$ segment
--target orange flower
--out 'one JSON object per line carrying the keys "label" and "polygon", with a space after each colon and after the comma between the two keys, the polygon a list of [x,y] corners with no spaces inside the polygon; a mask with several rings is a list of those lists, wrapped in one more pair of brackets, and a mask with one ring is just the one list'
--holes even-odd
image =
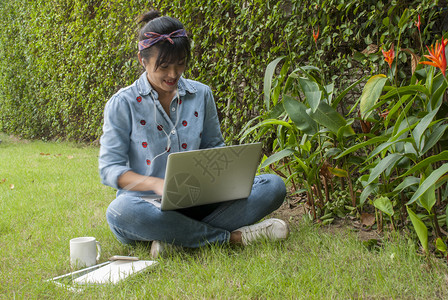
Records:
{"label": "orange flower", "polygon": [[392,64],[394,59],[395,54],[394,51],[394,47],[393,43],[390,49],[391,50],[386,51],[382,49],[383,56],[385,57],[385,61],[388,63],[390,68],[392,68]]}
{"label": "orange flower", "polygon": [[317,40],[319,36],[319,27],[317,32],[316,34],[313,28],[313,37],[316,44],[317,42]]}
{"label": "orange flower", "polygon": [[415,22],[415,24],[417,27],[420,33],[420,28],[421,24],[420,15],[418,15],[418,21]]}
{"label": "orange flower", "polygon": [[440,45],[438,41],[437,40],[435,46],[431,44],[431,48],[427,47],[429,54],[430,55],[424,55],[424,56],[431,61],[423,61],[419,63],[421,64],[425,64],[433,66],[440,69],[440,70],[445,78],[446,76],[446,71],[447,63],[445,51],[445,48],[448,43],[448,39],[446,39],[442,38]]}

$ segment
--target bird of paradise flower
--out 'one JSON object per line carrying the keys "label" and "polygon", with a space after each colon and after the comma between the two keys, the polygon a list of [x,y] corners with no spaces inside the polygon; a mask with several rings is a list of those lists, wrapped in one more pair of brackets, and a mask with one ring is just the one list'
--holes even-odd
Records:
{"label": "bird of paradise flower", "polygon": [[428,61],[421,61],[420,64],[424,64],[433,66],[439,69],[442,73],[446,80],[446,74],[447,62],[446,57],[445,48],[448,43],[448,39],[446,39],[442,38],[441,42],[437,41],[436,41],[435,45],[431,45],[431,47],[427,47],[429,54],[430,55],[425,55],[423,56],[430,60]]}

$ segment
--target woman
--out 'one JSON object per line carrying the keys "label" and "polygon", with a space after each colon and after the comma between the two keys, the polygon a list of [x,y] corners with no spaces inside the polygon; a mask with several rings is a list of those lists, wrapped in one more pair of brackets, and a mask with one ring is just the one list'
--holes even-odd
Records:
{"label": "woman", "polygon": [[250,226],[278,208],[284,200],[286,190],[283,181],[275,175],[256,175],[250,197],[244,199],[174,211],[161,211],[154,198],[162,194],[164,182],[165,170],[168,154],[174,152],[224,146],[215,104],[210,88],[204,84],[181,77],[190,59],[190,43],[183,25],[178,20],[168,17],[161,17],[159,12],[153,11],[142,16],[141,21],[145,23],[139,34],[139,47],[138,58],[145,71],[138,80],[131,85],[117,92],[106,104],[99,162],[100,174],[103,183],[117,189],[117,197],[109,206],[106,215],[111,229],[119,241],[125,244],[131,244],[137,241],[152,241],[151,254],[154,258],[168,246],[199,247],[209,243],[229,243],[246,245],[260,238],[267,238],[272,240],[285,239],[289,232],[287,224],[280,219],[269,219],[257,224]]}

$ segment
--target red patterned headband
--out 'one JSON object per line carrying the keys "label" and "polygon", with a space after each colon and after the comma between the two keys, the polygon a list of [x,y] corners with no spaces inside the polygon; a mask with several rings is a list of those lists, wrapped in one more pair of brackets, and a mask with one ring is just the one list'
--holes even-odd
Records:
{"label": "red patterned headband", "polygon": [[139,41],[138,46],[139,51],[148,48],[157,43],[160,41],[168,40],[171,44],[175,44],[172,38],[181,37],[187,37],[187,34],[185,29],[180,29],[168,34],[161,34],[153,32],[148,32],[143,35],[148,38],[147,39]]}

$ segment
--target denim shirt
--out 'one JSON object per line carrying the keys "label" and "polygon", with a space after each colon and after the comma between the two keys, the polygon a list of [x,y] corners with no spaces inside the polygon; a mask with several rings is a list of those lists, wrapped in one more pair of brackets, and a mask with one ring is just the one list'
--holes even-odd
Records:
{"label": "denim shirt", "polygon": [[152,191],[142,192],[121,190],[117,183],[118,178],[124,173],[131,170],[142,175],[164,178],[167,159],[169,153],[207,148],[224,146],[224,142],[211,89],[202,83],[181,77],[178,83],[179,100],[176,94],[170,104],[170,116],[166,113],[158,99],[158,94],[149,83],[145,72],[131,85],[118,91],[105,105],[104,116],[103,133],[100,140],[99,170],[102,183],[118,189],[117,196],[125,192],[139,196],[154,195]]}

